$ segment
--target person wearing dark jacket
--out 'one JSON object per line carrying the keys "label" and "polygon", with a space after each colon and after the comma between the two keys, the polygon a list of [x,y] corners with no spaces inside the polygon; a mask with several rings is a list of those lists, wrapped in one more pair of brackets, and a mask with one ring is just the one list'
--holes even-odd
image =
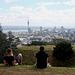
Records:
{"label": "person wearing dark jacket", "polygon": [[37,64],[37,68],[46,68],[47,67],[48,59],[48,54],[44,52],[44,46],[43,48],[41,45],[40,50],[36,55],[37,62],[36,66]]}

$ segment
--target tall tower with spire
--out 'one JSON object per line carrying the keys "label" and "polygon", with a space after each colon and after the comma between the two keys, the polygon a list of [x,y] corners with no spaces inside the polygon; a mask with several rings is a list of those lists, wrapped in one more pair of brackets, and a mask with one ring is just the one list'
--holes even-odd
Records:
{"label": "tall tower with spire", "polygon": [[31,33],[31,30],[29,26],[30,21],[29,23],[29,16],[28,19],[27,23],[28,27],[28,33]]}
{"label": "tall tower with spire", "polygon": [[27,23],[29,29],[29,22],[30,24],[29,19],[29,17]]}

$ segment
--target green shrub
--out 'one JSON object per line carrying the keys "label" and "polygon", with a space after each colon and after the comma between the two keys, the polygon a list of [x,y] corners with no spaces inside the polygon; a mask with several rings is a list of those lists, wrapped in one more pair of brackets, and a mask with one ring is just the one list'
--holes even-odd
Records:
{"label": "green shrub", "polygon": [[63,41],[59,43],[55,46],[57,47],[54,47],[53,55],[57,60],[61,61],[65,61],[71,58],[74,53],[73,49],[72,48],[71,43],[66,41]]}

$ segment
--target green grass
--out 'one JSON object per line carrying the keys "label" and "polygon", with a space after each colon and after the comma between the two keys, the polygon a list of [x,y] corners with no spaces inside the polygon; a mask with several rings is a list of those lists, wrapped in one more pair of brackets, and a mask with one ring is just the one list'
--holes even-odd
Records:
{"label": "green grass", "polygon": [[[23,47],[18,47],[19,50],[37,50],[38,51],[40,47],[41,46],[25,46]],[[45,51],[48,50],[49,52],[49,50],[53,51],[53,47],[54,49],[55,45],[43,45],[45,49]],[[74,52],[75,50],[75,45],[72,45]]]}
{"label": "green grass", "polygon": [[37,69],[35,65],[25,65],[11,66],[5,66],[2,64],[0,64],[0,69],[2,69],[6,70],[6,69],[10,71],[12,70],[12,71],[16,70],[15,71],[23,72],[27,71],[31,71],[44,72],[49,72],[57,74],[64,74],[73,73],[71,72],[75,73],[75,67],[48,67],[45,69]]}
{"label": "green grass", "polygon": [[[15,57],[19,54],[17,53],[22,53],[23,57],[23,63],[24,65],[28,65],[32,64],[32,65],[36,63],[36,59],[35,56],[36,54],[39,50],[40,46],[26,46],[22,47],[18,47],[15,51],[14,49],[13,53],[15,56]],[[55,60],[53,60],[52,56],[53,48],[56,46],[52,45],[44,45],[45,50],[44,50],[49,56],[49,63],[53,63],[50,65],[54,64],[52,65],[56,64],[57,66],[58,62]],[[71,64],[74,65],[75,65],[74,63],[75,57],[71,59]],[[75,52],[75,45],[73,45],[73,48]]]}
{"label": "green grass", "polygon": [[[26,46],[22,47],[18,47],[18,49],[23,50],[39,50],[40,46]],[[44,45],[45,50],[53,50],[53,47],[56,47],[53,45]]]}

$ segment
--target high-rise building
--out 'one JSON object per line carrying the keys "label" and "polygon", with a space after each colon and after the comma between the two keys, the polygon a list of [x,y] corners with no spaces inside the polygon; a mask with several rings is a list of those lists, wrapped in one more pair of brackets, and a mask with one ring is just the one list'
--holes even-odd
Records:
{"label": "high-rise building", "polygon": [[0,31],[2,31],[1,22],[0,24]]}
{"label": "high-rise building", "polygon": [[8,37],[11,37],[12,36],[12,32],[10,30],[8,33]]}
{"label": "high-rise building", "polygon": [[40,26],[40,31],[42,34],[42,26]]}
{"label": "high-rise building", "polygon": [[70,31],[72,30],[68,29],[68,33],[72,32]]}
{"label": "high-rise building", "polygon": [[66,29],[62,26],[61,25],[60,31],[63,33],[65,30]]}
{"label": "high-rise building", "polygon": [[53,32],[55,33],[56,31],[56,27],[54,27],[52,31]]}

